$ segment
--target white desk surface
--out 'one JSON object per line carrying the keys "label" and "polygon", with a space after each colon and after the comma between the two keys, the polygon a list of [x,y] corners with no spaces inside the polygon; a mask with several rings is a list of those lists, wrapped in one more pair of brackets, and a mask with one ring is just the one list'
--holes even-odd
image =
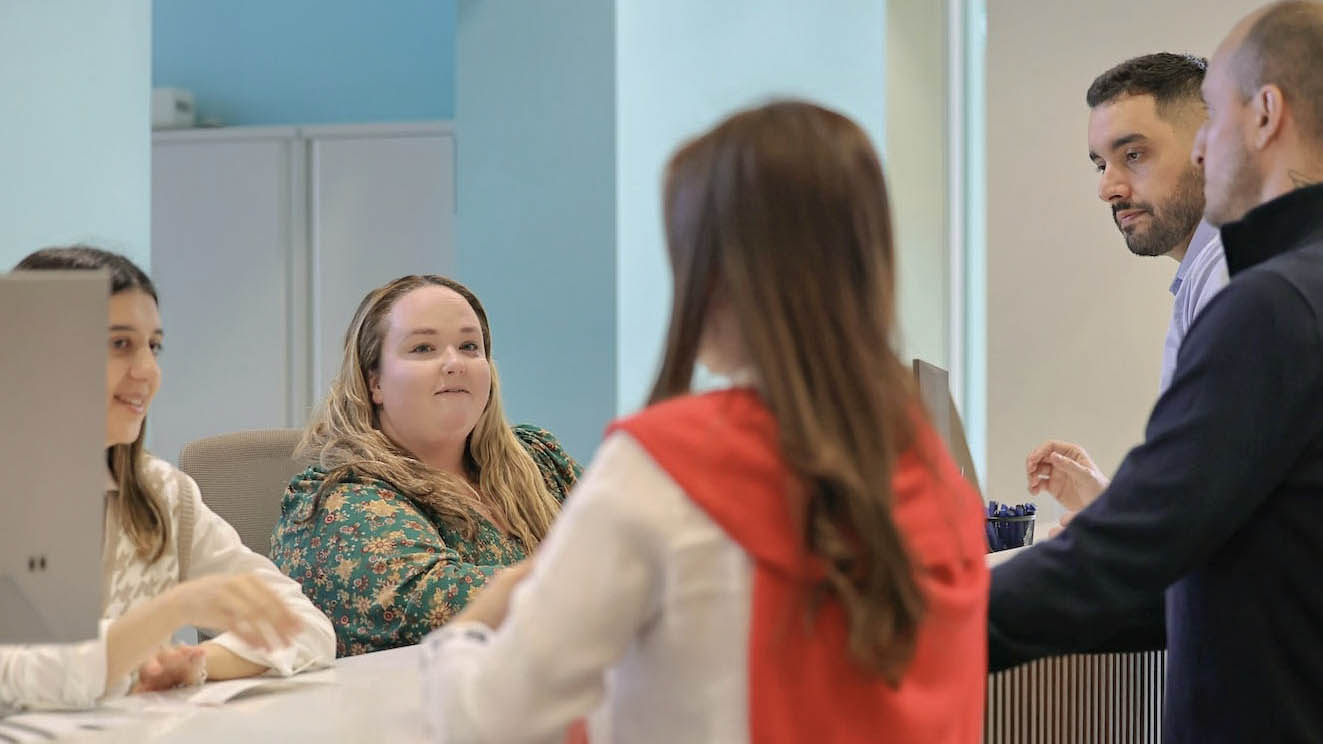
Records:
{"label": "white desk surface", "polygon": [[[206,744],[221,742],[251,743],[316,741],[320,744],[373,741],[424,742],[418,646],[412,646],[337,660],[335,667],[285,680],[266,678],[263,684],[220,705],[198,705],[197,696],[225,692],[227,683],[211,683],[203,688],[119,699],[98,710],[83,713],[23,714],[8,720],[43,725],[54,722],[70,729],[79,722],[105,724],[104,731],[81,730],[55,740],[99,744],[151,741]],[[1007,559],[1026,548],[987,554],[990,567]],[[11,733],[5,730],[6,719],[0,719],[0,733]],[[31,740],[51,741],[49,734]]]}
{"label": "white desk surface", "polygon": [[[100,731],[82,731],[56,739],[60,741],[96,743],[149,741],[209,744],[213,742],[239,742],[243,744],[304,742],[419,742],[424,740],[419,671],[419,647],[412,646],[338,660],[334,668],[298,676],[273,689],[255,688],[219,706],[191,705],[186,699],[199,693],[196,688],[149,696],[130,696],[93,712],[46,714],[62,721],[104,722],[107,728]],[[224,689],[209,683],[200,692]]]}

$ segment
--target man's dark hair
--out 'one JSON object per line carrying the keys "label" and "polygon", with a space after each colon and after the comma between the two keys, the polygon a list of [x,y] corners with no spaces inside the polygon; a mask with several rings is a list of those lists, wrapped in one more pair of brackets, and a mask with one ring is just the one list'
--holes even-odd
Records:
{"label": "man's dark hair", "polygon": [[1276,84],[1289,103],[1305,135],[1323,146],[1323,57],[1323,4],[1308,2],[1282,2],[1271,7],[1252,25],[1234,56],[1233,74],[1246,100],[1263,85]]}
{"label": "man's dark hair", "polygon": [[1200,89],[1208,64],[1206,59],[1191,55],[1162,52],[1128,59],[1098,76],[1091,84],[1086,95],[1087,106],[1094,108],[1125,96],[1148,95],[1154,97],[1159,115],[1165,117],[1172,106],[1201,102]]}

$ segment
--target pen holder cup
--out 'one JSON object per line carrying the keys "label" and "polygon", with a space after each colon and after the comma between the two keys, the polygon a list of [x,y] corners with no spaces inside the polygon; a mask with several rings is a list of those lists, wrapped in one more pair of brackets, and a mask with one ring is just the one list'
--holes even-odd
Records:
{"label": "pen holder cup", "polygon": [[1035,516],[1031,514],[1026,516],[986,517],[986,532],[988,544],[988,552],[994,552],[1026,546],[1033,543]]}

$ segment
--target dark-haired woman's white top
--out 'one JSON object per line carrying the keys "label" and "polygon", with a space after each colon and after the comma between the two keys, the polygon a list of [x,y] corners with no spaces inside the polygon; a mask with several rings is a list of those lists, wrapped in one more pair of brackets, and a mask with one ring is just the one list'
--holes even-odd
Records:
{"label": "dark-haired woman's white top", "polygon": [[[129,676],[106,685],[106,631],[111,622],[142,602],[148,601],[179,583],[181,557],[187,566],[185,580],[220,574],[255,573],[301,619],[304,629],[290,646],[269,652],[250,646],[232,634],[221,634],[214,641],[242,658],[269,668],[269,674],[286,676],[334,662],[335,636],[329,620],[305,597],[298,583],[280,573],[268,559],[245,547],[234,529],[201,502],[199,489],[191,477],[166,462],[149,456],[142,465],[142,483],[161,503],[171,522],[165,554],[150,564],[140,556],[113,509],[113,500],[108,497],[103,560],[103,609],[99,637],[82,643],[42,645],[0,646],[0,710],[18,708],[86,708],[103,698],[126,694],[130,685]],[[179,536],[192,534],[181,548]]]}

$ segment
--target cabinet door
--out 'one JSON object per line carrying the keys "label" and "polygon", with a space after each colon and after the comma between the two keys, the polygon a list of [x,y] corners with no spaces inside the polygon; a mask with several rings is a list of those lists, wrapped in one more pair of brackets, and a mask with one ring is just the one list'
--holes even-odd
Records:
{"label": "cabinet door", "polygon": [[310,240],[312,270],[311,281],[313,320],[314,398],[320,398],[339,369],[347,327],[361,299],[370,290],[402,275],[428,273],[448,274],[454,270],[454,138],[448,133],[410,133],[397,135],[310,136],[311,211]]}
{"label": "cabinet door", "polygon": [[301,386],[306,378],[306,360],[300,365],[298,349],[307,349],[304,332],[290,318],[307,318],[297,307],[307,299],[293,296],[304,268],[296,262],[292,245],[302,233],[294,234],[295,188],[297,141],[291,137],[199,138],[157,139],[152,148],[152,274],[158,289],[165,333],[162,387],[152,408],[148,442],[159,456],[176,461],[183,444],[201,437],[247,429],[289,426],[303,404]]}

